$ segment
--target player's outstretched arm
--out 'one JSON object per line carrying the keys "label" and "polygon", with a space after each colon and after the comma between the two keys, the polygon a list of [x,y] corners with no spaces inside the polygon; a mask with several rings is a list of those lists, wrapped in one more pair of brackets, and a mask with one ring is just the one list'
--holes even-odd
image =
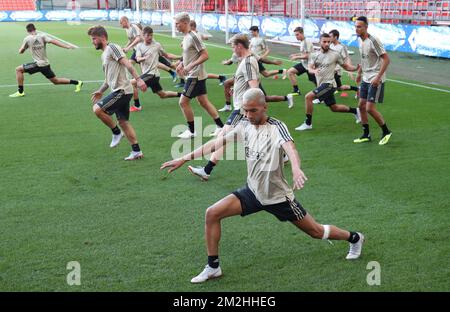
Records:
{"label": "player's outstretched arm", "polygon": [[292,172],[293,176],[293,188],[294,190],[303,188],[305,183],[307,180],[307,178],[303,172],[300,168],[300,157],[296,149],[295,145],[292,141],[288,141],[283,144],[282,147],[285,152],[288,156],[291,163]]}
{"label": "player's outstretched arm", "polygon": [[168,161],[163,163],[160,168],[161,169],[169,168],[168,172],[170,173],[177,169],[189,161],[200,157],[208,155],[212,153],[217,150],[218,150],[226,145],[227,141],[234,140],[235,136],[232,131],[224,136],[220,136],[214,140],[212,140],[201,146],[192,152],[180,158]]}
{"label": "player's outstretched arm", "polygon": [[75,47],[70,45],[65,44],[57,40],[53,39],[54,40],[50,40],[49,43],[51,43],[59,47],[67,49],[75,49]]}

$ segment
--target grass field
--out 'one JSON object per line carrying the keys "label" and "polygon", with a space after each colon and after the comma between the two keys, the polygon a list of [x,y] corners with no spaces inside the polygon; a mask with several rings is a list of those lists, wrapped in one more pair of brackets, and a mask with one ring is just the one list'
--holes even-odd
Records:
{"label": "grass field", "polygon": [[[51,86],[41,74],[25,77],[25,98],[11,99],[7,95],[16,91],[15,66],[32,60],[28,52],[21,56],[17,52],[25,35],[24,23],[0,23],[0,58],[2,62],[0,69],[0,136],[1,140],[0,159],[0,291],[351,291],[450,291],[449,240],[449,93],[393,82],[386,83],[385,103],[379,106],[393,132],[390,143],[382,148],[377,143],[381,131],[371,119],[372,136],[377,140],[369,144],[356,145],[351,142],[362,132],[350,114],[333,114],[323,105],[315,105],[314,130],[300,133],[293,130],[304,120],[304,100],[298,96],[293,110],[288,110],[286,103],[270,104],[269,114],[287,123],[302,158],[302,167],[309,179],[304,189],[296,192],[297,198],[318,221],[364,232],[367,239],[361,259],[353,262],[346,261],[347,243],[337,242],[333,245],[309,238],[290,224],[278,222],[272,215],[261,213],[245,218],[236,217],[224,221],[221,248],[221,263],[225,277],[200,285],[191,285],[188,281],[204,267],[206,259],[203,235],[204,212],[207,207],[245,183],[245,161],[224,161],[215,170],[210,182],[204,183],[192,177],[184,167],[167,178],[159,169],[162,162],[169,159],[171,146],[176,140],[169,135],[173,126],[185,124],[176,99],[161,100],[150,91],[141,96],[144,111],[132,115],[131,121],[136,129],[145,157],[142,161],[126,162],[122,160],[131,148],[124,142],[115,150],[108,149],[111,133],[92,113],[89,94],[98,88],[99,82],[86,83],[80,94],[73,93],[73,86]],[[86,32],[89,25],[72,26],[62,23],[37,23],[37,28],[80,46],[78,50],[65,50],[50,45],[47,53],[57,76],[88,81],[103,80],[100,55],[92,46]],[[206,66],[209,72],[231,74],[235,66],[223,67],[219,62],[230,55],[230,49],[208,46],[210,58]],[[81,286],[68,286],[66,281],[68,261],[78,261],[81,266]],[[262,79],[268,93],[283,95],[291,91],[288,81]],[[381,286],[369,286],[366,281],[369,261],[378,261],[381,266]],[[215,81],[208,81],[209,97],[218,109],[224,105],[222,88]],[[179,41],[158,34],[156,38],[169,52],[180,53]],[[122,44],[126,41],[124,30],[109,27],[110,41]],[[196,116],[203,116],[203,127],[212,122],[197,104],[193,104]],[[314,87],[302,76],[299,86],[304,94]],[[163,88],[174,89],[167,73],[161,73]],[[356,99],[338,97],[341,102],[354,106]]]}

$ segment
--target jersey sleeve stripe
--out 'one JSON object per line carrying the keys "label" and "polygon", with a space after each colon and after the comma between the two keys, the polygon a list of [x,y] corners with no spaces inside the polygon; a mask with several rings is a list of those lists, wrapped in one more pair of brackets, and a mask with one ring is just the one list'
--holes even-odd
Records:
{"label": "jersey sleeve stripe", "polygon": [[109,45],[111,48],[113,52],[116,56],[118,58],[122,57],[122,55],[118,49],[115,45]]}
{"label": "jersey sleeve stripe", "polygon": [[197,36],[192,33],[189,34],[191,35],[195,46],[198,51],[204,50],[203,49],[202,45],[201,43]]}

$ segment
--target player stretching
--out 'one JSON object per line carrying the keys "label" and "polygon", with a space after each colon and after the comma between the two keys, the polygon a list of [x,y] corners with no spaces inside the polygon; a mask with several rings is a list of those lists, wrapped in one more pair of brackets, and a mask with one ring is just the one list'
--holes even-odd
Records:
{"label": "player stretching", "polygon": [[46,78],[56,85],[63,84],[71,84],[76,85],[75,92],[79,92],[83,84],[83,81],[72,80],[65,78],[57,78],[51,68],[47,57],[46,48],[47,42],[66,49],[72,49],[75,47],[64,44],[57,40],[51,38],[44,34],[38,34],[34,24],[27,24],[26,29],[29,35],[23,39],[23,43],[18,52],[22,54],[28,49],[30,49],[34,62],[21,65],[16,68],[16,77],[18,85],[18,91],[8,96],[11,97],[21,97],[25,96],[24,89],[24,73],[27,73],[31,75],[38,72],[42,73]]}

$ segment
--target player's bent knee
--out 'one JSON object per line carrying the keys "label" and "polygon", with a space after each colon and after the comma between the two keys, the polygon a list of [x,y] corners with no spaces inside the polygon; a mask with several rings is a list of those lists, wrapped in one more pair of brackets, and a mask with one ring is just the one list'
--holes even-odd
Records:
{"label": "player's bent knee", "polygon": [[307,234],[311,237],[315,239],[322,239],[323,237],[323,231],[320,226],[316,227],[315,227],[308,230]]}
{"label": "player's bent knee", "polygon": [[220,215],[218,214],[216,209],[214,209],[214,206],[212,206],[208,208],[205,213],[205,219],[206,223],[216,222],[216,221],[220,219]]}

